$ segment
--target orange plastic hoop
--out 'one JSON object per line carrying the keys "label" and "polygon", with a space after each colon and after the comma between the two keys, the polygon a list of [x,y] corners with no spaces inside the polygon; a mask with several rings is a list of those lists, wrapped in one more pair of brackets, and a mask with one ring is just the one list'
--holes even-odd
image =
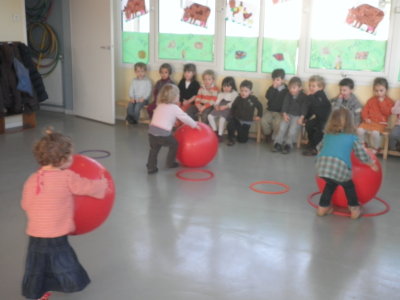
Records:
{"label": "orange plastic hoop", "polygon": [[[249,188],[255,192],[265,194],[282,194],[288,192],[290,189],[291,188],[287,185],[283,183],[275,181],[258,181],[251,184],[250,184]],[[277,185],[283,187],[283,190],[275,191],[268,191],[260,190],[254,187],[255,186],[260,184],[272,184]]]}
{"label": "orange plastic hoop", "polygon": [[[214,177],[214,173],[208,170],[202,169],[184,169],[182,170],[181,170],[176,173],[176,177],[182,180],[196,182],[202,181],[206,181],[211,179]],[[208,175],[208,177],[202,178],[188,178],[181,175],[185,173],[203,173]]]}
{"label": "orange plastic hoop", "polygon": [[[381,211],[376,213],[372,213],[362,214],[362,217],[372,217],[382,215],[387,213],[390,209],[390,205],[384,200],[380,198],[375,196],[373,199],[378,201],[380,202],[384,205],[384,209]],[[318,206],[317,204],[312,201],[312,198],[317,195],[321,194],[322,193],[318,191],[313,193],[308,196],[307,201],[313,208],[317,208]],[[335,215],[347,217],[351,216],[350,215],[350,213],[334,210],[333,213]]]}

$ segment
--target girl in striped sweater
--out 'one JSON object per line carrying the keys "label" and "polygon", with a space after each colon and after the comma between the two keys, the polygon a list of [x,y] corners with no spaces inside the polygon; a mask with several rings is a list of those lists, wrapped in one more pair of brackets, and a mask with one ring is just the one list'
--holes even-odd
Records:
{"label": "girl in striped sweater", "polygon": [[23,295],[29,299],[47,299],[50,295],[49,291],[74,292],[82,290],[89,284],[90,280],[85,270],[80,264],[74,251],[68,242],[68,235],[75,230],[74,217],[74,204],[73,195],[86,195],[98,198],[103,198],[107,188],[107,182],[105,178],[94,180],[83,178],[74,172],[68,169],[72,163],[72,144],[69,138],[61,134],[47,130],[45,135],[34,146],[34,155],[40,166],[39,170],[31,175],[24,185],[21,205],[27,216],[27,224],[26,233],[29,237],[29,243],[22,289]]}

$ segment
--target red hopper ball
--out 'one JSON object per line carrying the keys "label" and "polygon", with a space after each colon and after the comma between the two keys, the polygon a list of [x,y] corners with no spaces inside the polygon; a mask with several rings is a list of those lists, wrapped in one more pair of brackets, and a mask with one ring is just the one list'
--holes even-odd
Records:
{"label": "red hopper ball", "polygon": [[76,228],[72,235],[78,235],[90,232],[100,226],[107,218],[110,213],[113,206],[115,195],[115,189],[113,180],[109,172],[99,163],[93,159],[83,155],[77,154],[73,156],[73,162],[70,169],[84,178],[93,179],[100,179],[104,176],[108,182],[108,187],[104,198],[99,199],[88,196],[74,196],[75,206],[75,210],[74,219]]}
{"label": "red hopper ball", "polygon": [[[382,182],[382,169],[379,161],[376,157],[371,151],[367,149],[368,153],[379,169],[378,171],[374,171],[367,165],[361,162],[352,152],[351,156],[352,168],[352,179],[354,183],[358,200],[361,205],[365,204],[375,197],[379,189]],[[341,207],[348,207],[348,203],[347,198],[343,189],[341,186],[338,186],[332,197],[332,204]],[[317,176],[316,179],[321,194],[325,186],[325,181]]]}
{"label": "red hopper ball", "polygon": [[177,139],[178,143],[177,159],[181,162],[181,164],[187,167],[203,167],[213,160],[218,150],[218,140],[215,134],[209,126],[203,123],[198,123],[202,130],[195,129],[187,125],[184,125],[178,128],[175,133],[175,138]]}

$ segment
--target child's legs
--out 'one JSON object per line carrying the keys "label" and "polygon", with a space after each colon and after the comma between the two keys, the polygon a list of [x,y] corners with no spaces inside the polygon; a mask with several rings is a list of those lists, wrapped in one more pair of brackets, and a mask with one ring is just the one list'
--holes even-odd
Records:
{"label": "child's legs", "polygon": [[147,103],[146,101],[142,102],[136,102],[135,107],[134,105],[134,110],[133,114],[134,120],[138,122],[140,118],[140,113],[142,109]]}
{"label": "child's legs", "polygon": [[322,193],[321,198],[320,196],[319,206],[323,207],[327,207],[330,206],[331,202],[331,199],[334,192],[335,191],[338,184],[333,180],[328,178],[322,177],[321,177],[326,183],[326,184]]}
{"label": "child's legs", "polygon": [[365,140],[365,136],[366,130],[364,128],[358,127],[356,131],[358,137],[360,141],[360,142],[364,144]]}
{"label": "child's legs", "polygon": [[382,144],[382,140],[381,135],[379,131],[374,130],[370,132],[371,142],[371,147],[375,149],[377,149],[381,148]]}
{"label": "child's legs", "polygon": [[222,136],[224,131],[226,120],[223,116],[220,116],[219,120],[218,131],[219,136]]}
{"label": "child's legs", "polygon": [[283,120],[282,121],[279,128],[278,133],[274,141],[274,143],[281,144],[283,144],[284,138],[288,129],[290,123]]}
{"label": "child's legs", "polygon": [[233,141],[235,137],[235,133],[239,128],[241,124],[240,125],[240,121],[233,117],[232,117],[228,123],[227,125],[228,135],[229,140]]}
{"label": "child's legs", "polygon": [[325,123],[320,120],[317,118],[311,120],[306,123],[306,129],[309,141],[308,145],[311,149],[315,149],[316,147],[321,141],[323,137],[323,128]]}
{"label": "child's legs", "polygon": [[299,118],[300,117],[294,117],[292,116],[289,122],[289,127],[288,132],[285,143],[291,147],[292,147],[294,143],[296,143],[300,127],[297,122]]}
{"label": "child's legs", "polygon": [[394,150],[396,150],[396,146],[397,144],[400,140],[400,125],[395,125],[397,126],[394,126],[390,133],[389,138],[389,149]]}
{"label": "child's legs", "polygon": [[214,108],[215,107],[211,106],[207,108],[200,114],[201,120],[203,123],[208,124],[208,116],[212,111]]}
{"label": "child's legs", "polygon": [[357,197],[354,184],[352,180],[347,181],[339,184],[343,187],[343,188],[345,192],[349,206],[359,206],[358,198]]}
{"label": "child's legs", "polygon": [[283,119],[281,113],[276,112],[272,112],[272,122],[273,134],[273,138],[278,134],[280,129],[280,125]]}
{"label": "child's legs", "polygon": [[156,105],[157,106],[155,101],[152,102],[152,103],[147,106],[147,111],[150,119],[152,118],[154,110],[156,109]]}
{"label": "child's legs", "polygon": [[132,122],[134,121],[134,117],[135,103],[129,102],[128,105],[127,110],[127,114],[126,119],[128,122]]}
{"label": "child's legs", "polygon": [[251,126],[247,124],[240,124],[240,128],[239,126],[238,131],[237,139],[239,143],[246,143],[248,141],[249,131],[249,130]]}
{"label": "child's legs", "polygon": [[165,137],[165,140],[164,145],[169,147],[168,153],[167,155],[167,159],[166,163],[167,167],[171,167],[174,165],[176,157],[176,155],[178,147],[178,143],[176,139],[175,139],[173,135],[169,135],[171,136]]}
{"label": "child's legs", "polygon": [[160,137],[149,134],[149,139],[150,149],[147,163],[147,167],[149,171],[152,171],[156,169],[157,167],[157,160],[158,154],[162,146],[162,143],[160,142],[162,138],[163,137]]}
{"label": "child's legs", "polygon": [[198,110],[196,106],[195,105],[191,105],[187,110],[186,112],[193,120],[197,121],[197,115],[199,111]]}
{"label": "child's legs", "polygon": [[271,112],[267,110],[263,115],[261,119],[261,124],[262,130],[264,134],[265,135],[269,135],[271,134],[273,130],[272,121],[273,117],[272,112]]}
{"label": "child's legs", "polygon": [[218,130],[217,129],[217,126],[215,120],[216,116],[212,113],[208,115],[208,121],[210,126],[213,130],[214,131]]}

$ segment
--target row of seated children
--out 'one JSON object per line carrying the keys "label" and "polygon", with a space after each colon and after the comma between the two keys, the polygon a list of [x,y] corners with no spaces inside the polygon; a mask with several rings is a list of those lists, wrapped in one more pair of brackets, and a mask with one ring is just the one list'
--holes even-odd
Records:
{"label": "row of seated children", "polygon": [[[364,108],[353,93],[354,83],[352,79],[346,78],[339,82],[340,92],[338,96],[329,101],[324,92],[325,82],[321,76],[312,76],[309,80],[309,95],[305,100],[301,92],[297,102],[290,101],[294,94],[290,90],[293,82],[289,82],[289,90],[284,81],[285,72],[281,69],[275,69],[272,74],[273,83],[266,92],[266,97],[268,101],[267,108],[261,121],[263,132],[267,137],[272,135],[274,142],[273,151],[282,151],[282,153],[288,153],[297,136],[300,125],[305,119],[305,126],[308,137],[308,146],[303,155],[317,155],[316,147],[322,139],[324,127],[331,111],[343,107],[349,109],[352,114],[359,138],[364,143],[365,134],[371,135],[372,140],[369,146],[377,151],[382,143],[380,134],[386,129],[390,114],[400,114],[400,101],[393,106],[394,102],[387,96],[388,84],[386,78],[376,78],[373,85],[374,97],[368,100]],[[398,116],[396,123],[390,134],[390,149],[396,149],[400,140],[400,120]],[[287,105],[289,101],[294,107],[303,105],[303,108],[298,107],[300,115],[297,126],[293,119],[290,126]],[[299,79],[295,77],[297,84],[299,84]]]}
{"label": "row of seated children", "polygon": [[[265,136],[271,136],[274,141],[273,151],[281,151],[288,154],[303,121],[309,138],[307,148],[302,154],[306,155],[317,155],[316,147],[323,137],[323,129],[332,108],[346,107],[352,112],[358,135],[363,143],[366,133],[372,135],[370,147],[377,150],[382,143],[380,134],[386,129],[388,116],[392,114],[399,114],[400,104],[393,107],[394,102],[386,95],[388,88],[387,80],[383,78],[377,78],[374,82],[373,88],[375,96],[371,98],[363,108],[360,102],[353,93],[354,83],[349,77],[339,81],[340,94],[329,102],[324,90],[325,84],[323,77],[313,75],[309,80],[309,87],[308,98],[304,100],[304,94],[300,93],[301,102],[305,102],[298,107],[301,111],[297,125],[282,108],[289,109],[287,103],[284,107],[285,97],[288,96],[286,103],[290,102],[291,93],[284,82],[285,74],[284,69],[277,69],[272,72],[273,83],[266,92],[267,108],[261,120],[261,125]],[[203,86],[198,82],[195,64],[184,64],[183,76],[178,85],[180,92],[180,106],[196,121],[199,117],[203,123],[209,123],[221,141],[226,121],[233,113],[241,115],[231,119],[228,129],[229,145],[234,144],[234,138],[229,133],[231,127],[231,133],[238,130],[238,141],[245,142],[248,137],[248,130],[253,119],[239,122],[241,126],[237,127],[237,119],[243,118],[243,112],[235,106],[234,111],[230,111],[233,101],[239,96],[236,87],[234,78],[229,76],[223,79],[221,93],[215,85],[215,73],[211,70],[207,70],[202,74]],[[152,91],[151,82],[146,76],[146,65],[138,62],[134,67],[136,77],[132,82],[129,92],[130,100],[127,111],[127,123],[134,124],[138,122],[140,111],[144,105],[147,105]],[[159,69],[160,79],[156,83],[153,90],[153,99],[157,99],[158,92],[166,83],[174,83],[171,79],[172,67],[166,63],[161,65]],[[400,139],[400,122],[399,117],[390,135],[390,149],[397,149]],[[150,118],[151,118],[157,102],[153,101],[147,108]],[[255,107],[259,109],[259,103],[257,99]],[[299,101],[292,101],[295,107]],[[282,126],[282,134],[277,137]],[[219,118],[218,127],[215,121]],[[249,110],[254,114],[254,109]]]}

